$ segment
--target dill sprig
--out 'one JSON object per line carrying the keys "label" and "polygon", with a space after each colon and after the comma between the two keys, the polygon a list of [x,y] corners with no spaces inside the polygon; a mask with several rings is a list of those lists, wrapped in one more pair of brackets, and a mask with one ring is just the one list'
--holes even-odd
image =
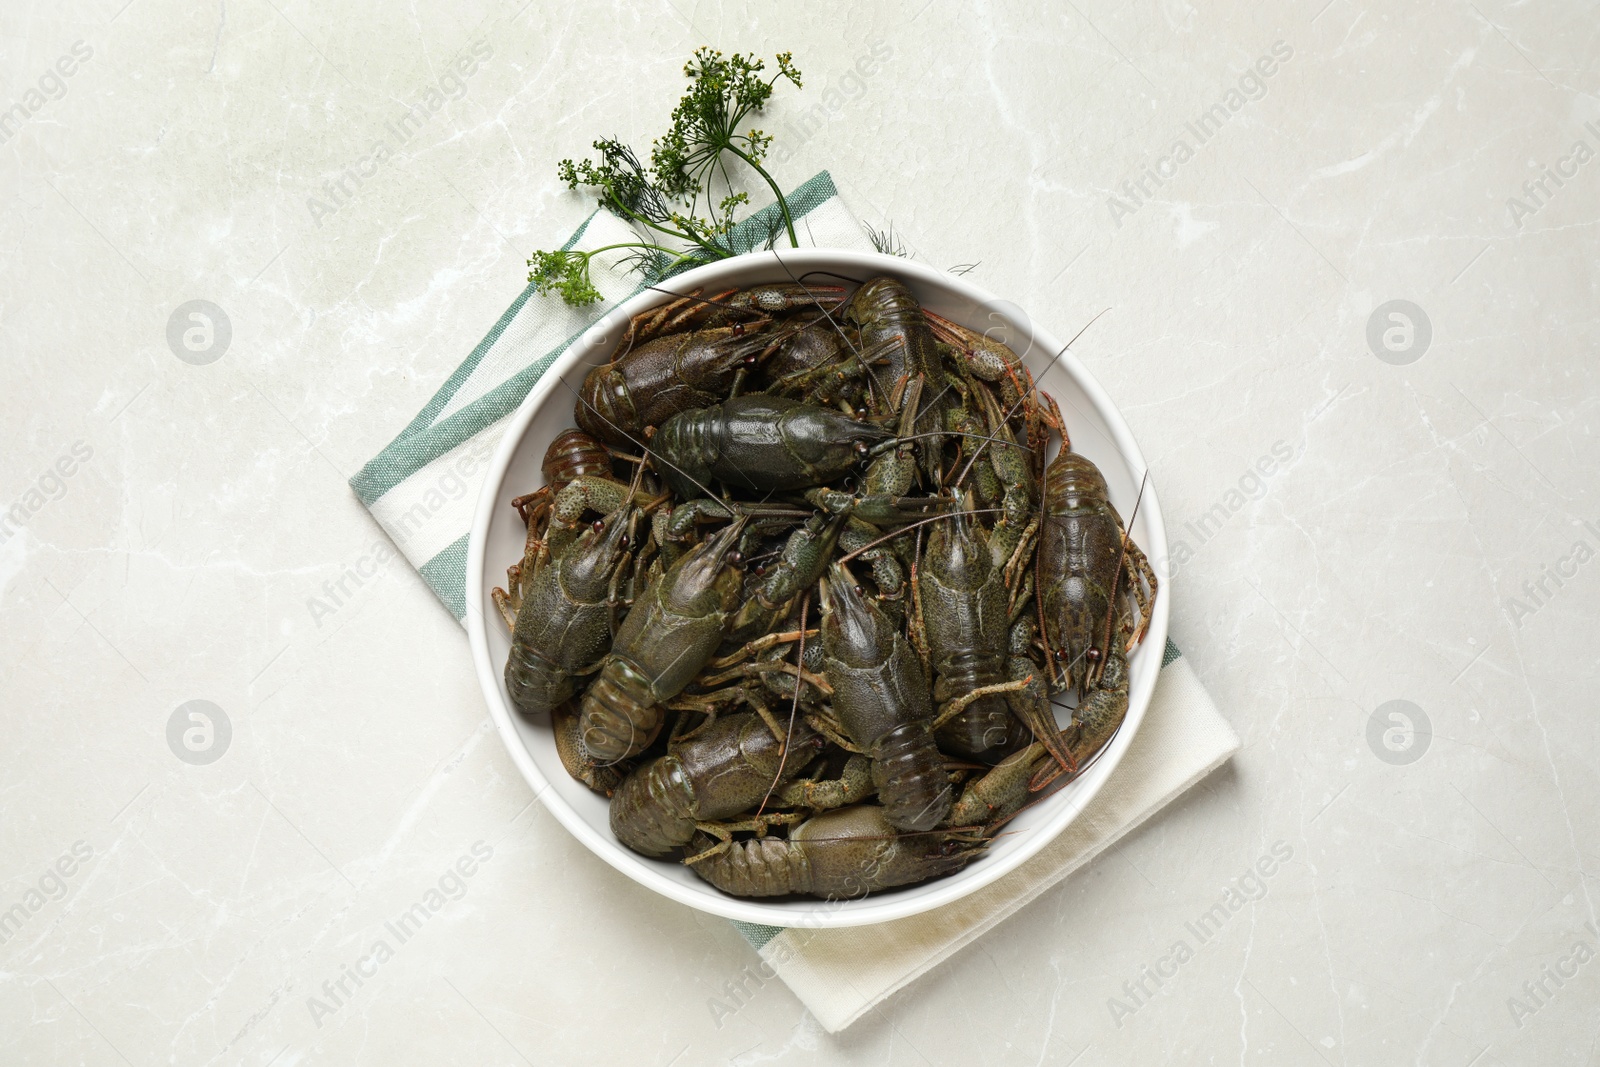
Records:
{"label": "dill sprig", "polygon": [[911,258],[901,236],[896,234],[893,222],[889,222],[885,230],[880,231],[873,227],[863,219],[862,224],[875,250],[881,254]]}
{"label": "dill sprig", "polygon": [[557,175],[572,188],[594,189],[599,205],[634,225],[640,239],[589,250],[537,251],[529,261],[529,280],[540,294],[558,292],[568,304],[582,306],[602,298],[590,278],[590,261],[599,253],[630,248],[629,264],[638,273],[657,276],[734,255],[729,235],[736,224],[735,213],[749,203],[749,193],[737,189],[730,168],[742,163],[764,181],[776,198],[783,229],[793,247],[799,244],[787,199],[763,165],[772,137],[746,121],[762,110],[781,78],[801,87],[801,75],[787,52],[776,55],[777,73],[764,77],[765,63],[753,54],[724,57],[720,51],[701,47],[684,67],[691,86],[672,112],[669,132],[653,141],[648,168],[631,147],[612,137],[593,142],[599,159],[561,160]]}

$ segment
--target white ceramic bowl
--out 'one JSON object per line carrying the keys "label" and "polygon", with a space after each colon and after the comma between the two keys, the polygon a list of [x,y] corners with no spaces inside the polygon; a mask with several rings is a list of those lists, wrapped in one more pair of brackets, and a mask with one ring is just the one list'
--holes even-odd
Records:
{"label": "white ceramic bowl", "polygon": [[[477,674],[502,740],[537,795],[571,833],[619,872],[681,904],[732,919],[786,927],[848,927],[905,918],[958,900],[1019,867],[1065,829],[1116,771],[1144,718],[1160,667],[1168,623],[1168,597],[1164,587],[1156,601],[1147,639],[1131,660],[1131,700],[1126,722],[1100,757],[1078,779],[1016,817],[984,855],[959,872],[941,879],[846,901],[740,899],[723,894],[676,861],[647,859],[623,847],[609,830],[607,801],[570,778],[560,764],[548,726],[528,724],[514,713],[501,677],[510,641],[490,598],[489,589],[504,584],[505,568],[520,556],[525,535],[509,500],[542,485],[541,461],[551,439],[574,424],[574,392],[559,381],[577,387],[590,366],[606,361],[629,317],[670,299],[660,292],[646,291],[610,312],[562,355],[509,420],[478,503],[467,560],[466,619]],[[1028,322],[1021,310],[962,279],[897,257],[846,251],[809,249],[745,255],[684,273],[664,286],[678,293],[784,281],[815,271],[829,271],[860,280],[886,273],[906,283],[929,310],[1011,344],[1060,403],[1075,448],[1095,461],[1106,476],[1114,503],[1125,520],[1133,510],[1145,464],[1127,426],[1099,386],[1070,352],[1051,362],[1064,343],[1050,332]],[[1146,484],[1131,533],[1163,572],[1168,549],[1154,485]]]}

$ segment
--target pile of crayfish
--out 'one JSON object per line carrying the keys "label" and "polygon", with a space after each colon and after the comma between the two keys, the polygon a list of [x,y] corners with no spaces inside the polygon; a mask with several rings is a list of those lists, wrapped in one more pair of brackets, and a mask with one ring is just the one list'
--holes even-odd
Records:
{"label": "pile of crayfish", "polygon": [[[648,857],[678,857],[718,889],[734,895],[845,898],[945,875],[971,862],[1015,813],[1079,773],[1112,738],[1129,709],[1128,655],[1144,637],[1158,585],[1152,565],[1126,532],[1097,466],[1073,450],[1057,405],[1008,346],[925,310],[901,281],[879,276],[854,288],[793,283],[687,295],[633,318],[610,361],[591,369],[578,392],[576,424],[548,447],[542,489],[512,501],[527,529],[525,553],[493,596],[513,636],[504,685],[519,714],[549,726],[567,772],[610,800],[610,826],[622,844]],[[1078,699],[1063,729],[1052,697],[1072,691]],[[1059,455],[1045,465],[1051,434],[1061,435]]]}

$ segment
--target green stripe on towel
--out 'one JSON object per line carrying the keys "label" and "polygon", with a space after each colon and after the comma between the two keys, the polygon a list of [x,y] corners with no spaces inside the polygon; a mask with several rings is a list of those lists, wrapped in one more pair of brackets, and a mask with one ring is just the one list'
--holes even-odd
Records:
{"label": "green stripe on towel", "polygon": [[[370,508],[382,497],[438,457],[463,443],[515,410],[557,358],[591,327],[592,323],[575,332],[550,351],[482,397],[437,423],[433,421],[490,351],[533,294],[529,284],[413,421],[349,482],[365,506]],[[730,245],[742,253],[764,246],[774,225],[781,225],[781,214],[774,203],[752,214],[729,233]],[[788,197],[791,215],[797,220],[838,194],[830,175],[824,170],[794,190]],[[592,220],[592,214],[562,247],[568,250],[576,244]],[[629,294],[629,298],[660,279],[646,278]]]}
{"label": "green stripe on towel", "polygon": [[463,535],[419,568],[418,573],[458,620],[463,619],[465,614],[465,575],[469,535]]}

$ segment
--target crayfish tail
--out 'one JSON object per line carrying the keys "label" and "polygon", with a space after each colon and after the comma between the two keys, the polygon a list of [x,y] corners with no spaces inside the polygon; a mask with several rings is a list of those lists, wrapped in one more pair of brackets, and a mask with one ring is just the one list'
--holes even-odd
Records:
{"label": "crayfish tail", "polygon": [[918,719],[898,726],[881,736],[873,745],[873,777],[888,822],[898,830],[921,831],[933,829],[948,816],[954,797],[942,757],[936,746],[929,719]]}
{"label": "crayfish tail", "polygon": [[579,717],[576,707],[571,701],[560,704],[552,712],[551,722],[555,745],[559,759],[570,776],[599,794],[609,797],[613,795],[628,769],[627,765],[613,766],[600,766],[585,752],[580,742]]}
{"label": "crayfish tail", "polygon": [[504,680],[508,694],[517,711],[526,718],[533,719],[551,711],[572,696],[575,686],[571,673],[560,669],[524,643],[514,641],[504,670]]}
{"label": "crayfish tail", "polygon": [[939,746],[953,755],[981,758],[1006,744],[1009,738],[1012,717],[1002,694],[990,694],[975,701],[937,729],[936,736]]}
{"label": "crayfish tail", "polygon": [[[809,891],[811,883],[809,865],[804,852],[787,841],[772,837],[726,843],[720,848],[711,848],[690,857],[686,862],[695,873],[723,892],[742,897],[766,897]],[[695,840],[710,845],[710,838],[700,834]]]}
{"label": "crayfish tail", "polygon": [[694,798],[677,757],[669,755],[639,768],[622,780],[609,807],[610,826],[614,835],[627,847],[646,856],[662,856],[687,843],[694,834]]}
{"label": "crayfish tail", "polygon": [[790,832],[789,849],[806,857],[806,883],[795,890],[828,899],[851,899],[893,887],[922,882],[958,871],[984,850],[988,843],[981,833],[965,829],[924,832],[897,832],[884,808],[865,803],[817,815]]}
{"label": "crayfish tail", "polygon": [[584,750],[596,761],[604,766],[641,753],[656,739],[663,722],[661,708],[653,703],[647,704],[634,699],[608,676],[609,669],[592,683],[582,699],[579,726],[580,740]]}

